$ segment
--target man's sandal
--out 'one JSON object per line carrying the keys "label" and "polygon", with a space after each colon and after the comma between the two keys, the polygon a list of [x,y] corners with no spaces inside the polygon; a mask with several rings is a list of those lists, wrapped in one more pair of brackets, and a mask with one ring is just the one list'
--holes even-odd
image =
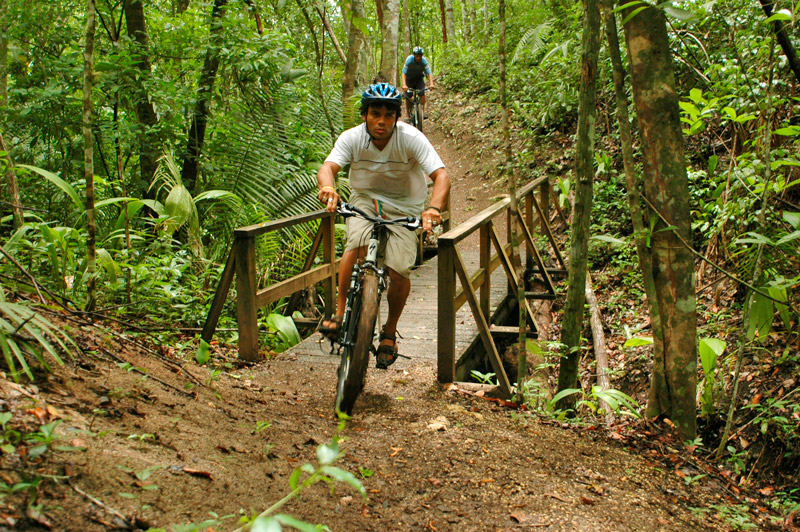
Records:
{"label": "man's sandal", "polygon": [[392,335],[388,335],[382,332],[379,341],[388,340],[395,342],[394,345],[385,345],[379,344],[376,351],[376,368],[381,369],[386,369],[396,361],[399,356],[396,346],[396,336]]}
{"label": "man's sandal", "polygon": [[[343,318],[342,316],[334,315],[328,319],[322,321],[317,330],[332,341],[338,340]],[[327,321],[330,325],[324,325]]]}

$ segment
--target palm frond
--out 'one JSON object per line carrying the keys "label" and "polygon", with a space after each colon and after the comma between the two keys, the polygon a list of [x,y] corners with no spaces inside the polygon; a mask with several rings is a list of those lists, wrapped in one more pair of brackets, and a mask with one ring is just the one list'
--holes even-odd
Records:
{"label": "palm frond", "polygon": [[513,64],[517,62],[523,54],[535,57],[539,52],[545,48],[546,44],[545,38],[551,28],[551,22],[547,21],[527,30],[519,41],[514,51],[511,63]]}

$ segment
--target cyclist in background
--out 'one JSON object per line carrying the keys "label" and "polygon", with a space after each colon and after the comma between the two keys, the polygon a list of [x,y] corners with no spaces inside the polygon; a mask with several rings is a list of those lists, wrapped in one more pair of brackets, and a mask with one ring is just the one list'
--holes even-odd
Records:
{"label": "cyclist in background", "polygon": [[[379,83],[368,86],[361,99],[361,114],[363,123],[342,133],[318,173],[318,199],[325,205],[328,212],[334,212],[340,199],[334,184],[337,173],[348,164],[351,193],[348,202],[372,215],[390,219],[409,216],[422,217],[424,231],[430,231],[442,221],[441,210],[445,207],[450,189],[450,181],[443,163],[428,139],[416,128],[399,121],[402,97],[395,87],[387,83]],[[417,234],[399,226],[388,226],[384,262],[389,272],[389,283],[387,291],[388,315],[381,332],[377,354],[377,367],[385,369],[398,358],[396,337],[397,325],[410,291],[410,273],[417,255]],[[336,339],[342,322],[350,278],[355,261],[366,255],[366,243],[371,233],[372,223],[356,216],[347,219],[347,242],[338,273],[337,313],[321,323],[319,331]],[[430,202],[426,209],[427,188],[426,173],[434,183]]]}
{"label": "cyclist in background", "polygon": [[[424,57],[424,49],[419,46],[415,46],[412,51],[412,54],[407,57],[402,72],[402,78],[403,88],[406,98],[406,113],[409,117],[411,113],[411,106],[409,89],[414,89],[421,90],[425,89],[425,77],[429,78],[429,90],[434,90],[434,81],[430,67],[427,61]],[[424,113],[425,94],[423,93],[420,99]]]}

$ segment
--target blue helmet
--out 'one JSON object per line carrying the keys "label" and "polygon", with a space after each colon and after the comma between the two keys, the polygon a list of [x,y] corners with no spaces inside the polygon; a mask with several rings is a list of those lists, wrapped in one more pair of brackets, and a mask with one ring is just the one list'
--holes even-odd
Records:
{"label": "blue helmet", "polygon": [[420,46],[415,46],[412,51],[412,54],[415,55],[419,54],[420,55],[424,55],[424,49]]}
{"label": "blue helmet", "polygon": [[361,101],[361,107],[362,113],[365,112],[370,104],[382,104],[400,111],[402,100],[402,94],[391,84],[382,82],[370,85],[362,94]]}

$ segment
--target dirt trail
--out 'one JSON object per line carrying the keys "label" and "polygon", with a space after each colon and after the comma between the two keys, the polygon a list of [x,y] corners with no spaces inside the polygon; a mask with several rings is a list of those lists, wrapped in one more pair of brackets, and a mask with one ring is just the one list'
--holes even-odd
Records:
{"label": "dirt trail", "polygon": [[[43,514],[26,517],[21,494],[5,498],[1,519],[17,518],[19,530],[34,530],[46,518],[56,531],[105,531],[137,519],[139,528],[201,522],[214,514],[228,517],[214,530],[233,530],[240,513],[261,512],[288,493],[291,471],[305,463],[317,464],[317,448],[338,434],[332,410],[335,375],[332,366],[282,356],[245,368],[219,346],[213,346],[213,362],[220,374],[188,362],[194,353],[163,345],[159,356],[86,326],[75,334],[83,347],[99,354],[70,363],[37,388],[2,381],[3,409],[14,412],[17,429],[35,431],[41,422],[62,419],[58,432],[73,449],[54,450],[37,467],[40,475],[57,475],[41,482],[39,502]],[[575,429],[542,420],[466,392],[437,385],[432,360],[400,368],[369,370],[367,387],[339,442],[346,455],[335,464],[361,478],[369,500],[364,501],[347,485],[314,485],[281,511],[340,532],[433,530],[444,531],[695,531],[728,529],[709,515],[698,519],[688,507],[708,505],[727,494],[724,484],[710,478],[701,484],[683,480],[699,474],[682,452],[669,448],[669,440],[656,432],[626,435],[592,426]],[[451,170],[456,221],[480,211],[498,191],[474,169],[476,144],[462,136],[457,142],[437,129],[437,111],[431,110],[430,136]],[[3,476],[7,484],[18,482],[14,467],[4,455]],[[661,451],[637,451],[645,441],[659,443]],[[445,105],[433,95],[432,107]]]}

